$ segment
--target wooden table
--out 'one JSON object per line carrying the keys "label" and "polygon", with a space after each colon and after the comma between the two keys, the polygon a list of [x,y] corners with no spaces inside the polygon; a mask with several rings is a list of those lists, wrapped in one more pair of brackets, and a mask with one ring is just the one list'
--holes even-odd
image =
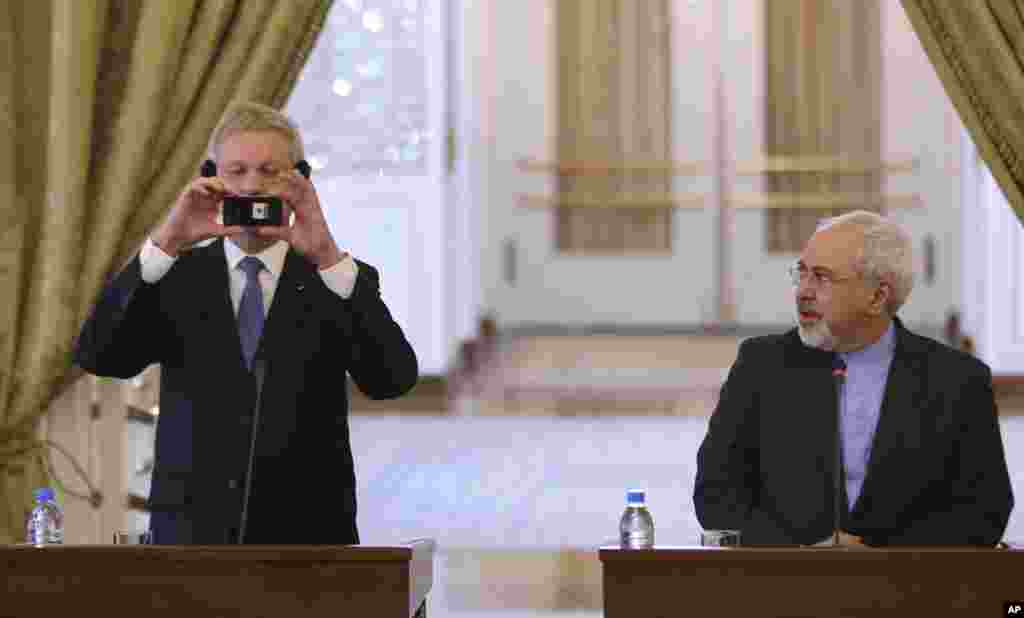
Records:
{"label": "wooden table", "polygon": [[0,546],[0,616],[77,615],[84,612],[109,617],[170,616],[192,618],[258,616],[294,618],[352,616],[408,618],[419,611],[425,615],[425,600],[432,583],[433,540],[419,540],[396,546],[126,546],[75,545],[34,547],[30,546]]}
{"label": "wooden table", "polygon": [[1016,549],[936,548],[851,549],[847,548],[747,548],[657,547],[652,550],[626,550],[611,546],[599,549],[602,566],[605,618],[630,618],[694,616],[778,616],[815,618],[833,616],[970,616],[975,618],[1004,615],[1004,602],[1024,600],[1024,552]]}

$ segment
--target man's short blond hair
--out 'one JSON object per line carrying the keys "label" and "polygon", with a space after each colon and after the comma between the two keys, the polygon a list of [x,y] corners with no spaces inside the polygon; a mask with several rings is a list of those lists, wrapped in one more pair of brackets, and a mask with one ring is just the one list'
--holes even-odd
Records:
{"label": "man's short blond hair", "polygon": [[283,113],[271,107],[256,102],[240,101],[229,105],[212,134],[209,146],[209,156],[215,160],[217,159],[217,149],[229,133],[236,131],[261,130],[276,130],[286,137],[289,143],[289,152],[293,165],[304,158],[304,149],[297,125]]}

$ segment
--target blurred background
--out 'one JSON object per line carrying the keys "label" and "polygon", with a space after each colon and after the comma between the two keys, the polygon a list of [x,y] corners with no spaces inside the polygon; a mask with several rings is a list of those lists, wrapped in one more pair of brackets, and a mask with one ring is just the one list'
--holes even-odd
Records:
{"label": "blurred background", "polygon": [[[365,544],[388,544],[426,536],[439,541],[431,616],[600,616],[600,545],[614,542],[627,488],[646,488],[659,544],[693,545],[699,530],[691,503],[696,454],[723,380],[744,337],[792,328],[792,291],[785,274],[819,219],[859,208],[884,212],[913,235],[919,278],[901,317],[911,329],[976,354],[992,366],[1014,491],[1024,497],[1024,464],[1015,447],[1024,444],[1024,354],[1020,224],[972,142],[901,4],[893,0],[354,0],[283,2],[161,2],[62,3],[38,12],[12,1],[4,44],[14,57],[9,82],[37,98],[13,103],[11,159],[20,182],[0,220],[9,223],[0,253],[28,257],[0,263],[0,290],[11,290],[3,319],[0,418],[23,470],[49,469],[61,488],[69,543],[106,542],[113,528],[144,528],[160,375],[156,366],[128,381],[94,379],[68,367],[70,343],[104,278],[133,253],[201,161],[210,130],[229,99],[252,98],[280,106],[299,124],[321,202],[337,243],[381,270],[383,297],[418,353],[423,378],[413,392],[398,401],[370,402],[350,385],[352,444],[359,487],[359,528]],[[82,238],[108,240],[99,248],[51,267],[43,257]],[[28,481],[5,484],[9,522],[16,521]],[[46,299],[67,309],[51,319],[27,309]],[[1016,511],[1005,537],[1024,538]],[[46,272],[85,273],[50,285]],[[323,461],[323,491],[331,492],[331,461]],[[49,50],[40,60],[29,52],[34,37]],[[149,85],[165,69],[176,75],[170,84]],[[158,53],[143,47],[153,38],[165,46]],[[30,87],[40,70],[47,86]]]}

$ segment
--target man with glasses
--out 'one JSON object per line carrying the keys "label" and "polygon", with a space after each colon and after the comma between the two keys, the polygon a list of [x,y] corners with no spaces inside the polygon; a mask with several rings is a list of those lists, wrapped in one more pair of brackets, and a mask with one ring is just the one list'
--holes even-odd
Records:
{"label": "man with glasses", "polygon": [[724,386],[699,452],[693,504],[704,529],[739,529],[744,545],[798,544],[887,545],[995,545],[1001,538],[1014,505],[988,367],[975,358],[907,330],[896,315],[913,287],[911,238],[898,225],[874,213],[859,211],[824,221],[789,271],[795,293],[796,328],[784,334],[744,340]]}

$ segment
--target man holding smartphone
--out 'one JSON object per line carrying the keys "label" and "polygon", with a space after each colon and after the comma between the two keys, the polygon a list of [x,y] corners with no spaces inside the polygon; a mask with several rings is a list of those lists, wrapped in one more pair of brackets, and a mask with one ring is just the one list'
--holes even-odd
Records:
{"label": "man holding smartphone", "polygon": [[[216,176],[195,178],[184,190],[167,218],[151,239],[167,256],[175,256],[182,247],[217,236],[227,236],[239,247],[249,253],[259,253],[281,239],[324,270],[343,261],[353,270],[356,263],[337,247],[327,226],[313,185],[294,167],[303,160],[302,146],[297,130],[286,117],[270,108],[263,110],[251,103],[237,105],[229,110],[215,130],[211,142],[211,154],[216,162]],[[279,229],[243,225],[223,226],[217,220],[224,198],[268,195],[280,198],[296,216],[295,225]],[[234,125],[261,127],[249,129],[239,128]]]}
{"label": "man holding smartphone", "polygon": [[[212,135],[208,172],[187,184],[168,215],[137,255],[103,292],[77,341],[75,361],[95,375],[129,378],[155,362],[161,365],[160,411],[149,505],[154,544],[278,543],[357,544],[355,480],[347,420],[346,372],[369,398],[397,398],[411,389],[418,377],[416,355],[381,298],[377,270],[339,248],[326,223],[314,185],[295,168],[304,166],[301,138],[294,124],[279,111],[250,102],[231,105]],[[283,225],[222,225],[222,204],[234,196],[268,196],[281,200]],[[318,506],[317,520],[294,521],[310,507],[293,507],[303,502]]]}

